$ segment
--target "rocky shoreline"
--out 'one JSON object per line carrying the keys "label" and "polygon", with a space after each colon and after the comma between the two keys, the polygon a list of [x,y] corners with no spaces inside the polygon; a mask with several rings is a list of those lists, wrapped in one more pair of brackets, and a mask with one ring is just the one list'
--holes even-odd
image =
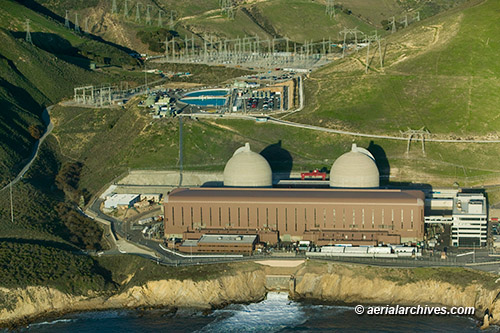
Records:
{"label": "rocky shoreline", "polygon": [[[110,295],[75,296],[66,294],[54,289],[40,286],[14,289],[0,288],[0,299],[7,301],[0,305],[0,327],[12,328],[26,325],[42,318],[56,318],[68,313],[74,312],[119,309],[163,308],[167,309],[190,308],[205,310],[220,308],[232,303],[247,303],[258,302],[265,298],[267,292],[265,276],[273,270],[264,269],[238,273],[232,276],[224,276],[210,280],[195,282],[191,280],[166,280],[150,281],[140,286],[134,286],[120,292]],[[294,275],[296,282],[289,292],[291,298],[295,300],[313,300],[332,303],[402,305],[434,305],[450,307],[474,307],[476,311],[475,316],[486,327],[490,324],[500,324],[500,288],[485,288],[481,283],[472,281],[466,286],[430,279],[404,283],[390,280],[387,276],[373,276],[372,271],[363,273],[354,265],[328,265],[328,269],[319,269],[305,265],[298,267]],[[395,269],[386,269],[387,273],[392,273]],[[383,268],[376,271],[384,273]],[[483,322],[486,313],[487,320]]]}

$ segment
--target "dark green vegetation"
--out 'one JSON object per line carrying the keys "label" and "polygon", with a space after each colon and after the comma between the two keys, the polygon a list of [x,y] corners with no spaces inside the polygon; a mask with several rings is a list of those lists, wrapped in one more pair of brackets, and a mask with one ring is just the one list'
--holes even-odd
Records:
{"label": "dark green vegetation", "polygon": [[97,264],[93,259],[71,247],[60,248],[60,244],[54,242],[32,241],[9,239],[0,239],[0,277],[0,286],[10,288],[24,287],[38,285],[51,287],[67,293],[79,295],[86,294],[90,291],[98,291],[111,290],[114,286],[109,273]]}
{"label": "dark green vegetation", "polygon": [[[139,100],[133,100],[124,109],[102,109],[55,107],[52,113],[55,129],[29,173],[13,188],[15,222],[10,221],[10,202],[5,190],[0,197],[0,239],[10,255],[16,250],[21,258],[30,257],[29,264],[17,270],[4,266],[11,287],[18,281],[24,285],[46,283],[62,290],[80,293],[90,290],[102,290],[120,283],[132,275],[131,286],[153,278],[189,278],[204,279],[234,272],[233,267],[213,266],[178,269],[163,268],[137,258],[101,258],[98,263],[79,253],[79,249],[106,249],[101,228],[73,209],[78,204],[84,204],[105,185],[131,168],[178,169],[179,126],[177,118],[153,122],[145,110],[134,106]],[[317,72],[306,83],[306,109],[293,116],[294,120],[361,131],[397,134],[399,130],[425,126],[433,133],[444,135],[451,131],[456,136],[494,134],[499,121],[495,113],[498,96],[498,43],[494,41],[499,29],[493,22],[499,5],[492,0],[483,5],[441,14],[388,37],[384,72],[380,71],[373,57],[369,75],[364,75],[363,52]],[[55,20],[29,10],[15,1],[5,1],[0,12],[0,108],[0,185],[5,185],[17,172],[30,154],[35,139],[40,136],[43,126],[40,115],[44,107],[71,96],[73,87],[79,84],[143,80],[143,74],[137,71],[129,73],[116,66],[107,69],[106,64],[138,67],[123,48],[73,33]],[[329,169],[335,158],[349,150],[352,142],[370,149],[377,159],[382,175],[392,174],[392,181],[418,181],[450,186],[457,181],[460,185],[479,184],[496,180],[500,171],[495,165],[500,145],[427,144],[427,157],[423,156],[414,143],[409,159],[405,156],[406,142],[360,139],[250,121],[206,120],[186,120],[184,126],[184,168],[190,170],[222,170],[235,149],[247,142],[268,158],[282,155],[281,163],[272,162],[273,170],[286,172],[317,168]],[[219,15],[216,1],[189,1],[170,3],[184,19],[174,27],[179,36],[210,33],[225,36],[256,34],[262,37],[290,36],[299,40],[321,38],[326,34],[334,35],[345,25],[374,30],[354,9],[339,14],[338,22],[331,25],[318,2],[272,0],[237,9],[237,21],[229,21]],[[241,70],[185,65],[157,65],[166,72],[192,72],[193,77],[181,81],[217,84],[247,72]],[[54,270],[43,273],[21,277],[37,260],[45,263],[50,255],[56,257]],[[75,2],[71,9],[88,13],[109,10],[110,2]],[[100,27],[110,26],[114,33],[121,33],[117,15],[106,15]],[[61,16],[72,1],[45,1]],[[24,42],[24,20],[30,18],[34,46]],[[164,32],[154,33],[157,28],[136,26],[128,20],[126,25],[138,30],[150,31],[153,38],[146,38],[148,44]],[[297,22],[312,21],[316,14],[322,16],[307,28],[296,30]],[[68,279],[74,273],[79,282],[71,290]],[[97,62],[100,71],[95,72],[88,69],[90,62]],[[406,279],[411,280],[431,273],[423,271]]]}
{"label": "dark green vegetation", "polygon": [[[109,76],[88,70],[90,61],[95,61],[99,64],[109,63],[134,65],[135,61],[123,51],[109,45],[74,34],[52,20],[34,12],[13,0],[3,1],[0,11],[0,42],[2,46],[0,50],[0,139],[1,143],[0,152],[0,188],[20,170],[24,161],[31,153],[35,138],[30,128],[46,128],[41,119],[42,110],[47,106],[72,95],[74,86],[80,84],[94,84],[123,79],[120,75]],[[32,45],[24,41],[25,21],[28,17],[31,21]]]}
{"label": "dark green vegetation", "polygon": [[103,256],[98,259],[99,265],[112,273],[112,279],[117,285],[121,285],[121,289],[127,289],[134,286],[144,285],[149,281],[174,279],[172,280],[191,280],[196,282],[214,279],[224,276],[230,276],[235,275],[239,272],[244,272],[253,271],[258,269],[262,266],[252,262],[248,262],[221,264],[214,264],[178,267],[167,267],[156,264],[148,260],[135,256]]}

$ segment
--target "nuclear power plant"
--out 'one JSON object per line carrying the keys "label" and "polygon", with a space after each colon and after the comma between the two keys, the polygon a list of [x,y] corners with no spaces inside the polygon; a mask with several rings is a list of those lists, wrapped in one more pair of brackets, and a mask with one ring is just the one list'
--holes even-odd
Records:
{"label": "nuclear power plant", "polygon": [[[239,252],[238,239],[270,245],[285,242],[310,241],[317,245],[349,244],[354,245],[406,244],[416,244],[424,239],[424,216],[425,194],[419,190],[379,189],[379,172],[373,156],[368,150],[352,145],[352,149],[338,158],[331,167],[329,188],[273,188],[273,176],[271,166],[263,156],[252,151],[248,143],[236,150],[224,168],[224,187],[177,188],[170,193],[164,203],[165,223],[165,236],[170,239],[187,240],[178,250],[194,252]],[[210,234],[211,246],[202,246],[205,241]]]}

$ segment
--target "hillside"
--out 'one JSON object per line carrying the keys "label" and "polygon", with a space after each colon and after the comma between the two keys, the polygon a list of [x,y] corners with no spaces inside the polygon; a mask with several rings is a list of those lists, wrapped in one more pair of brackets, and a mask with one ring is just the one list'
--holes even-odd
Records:
{"label": "hillside", "polygon": [[[23,161],[30,155],[34,141],[43,133],[44,127],[40,117],[44,107],[73,94],[73,86],[80,84],[94,84],[119,80],[121,75],[117,74],[111,76],[88,70],[91,61],[103,66],[105,62],[133,66],[135,62],[127,53],[111,45],[73,33],[45,16],[36,13],[16,2],[10,0],[3,2],[0,12],[0,42],[2,46],[0,50],[0,102],[2,106],[0,134],[0,140],[3,144],[0,148],[0,186],[4,185],[16,173],[20,170]],[[30,19],[30,27],[33,45],[25,41],[25,19]]]}
{"label": "hillside", "polygon": [[[73,33],[48,17],[35,12],[15,1],[4,1],[0,10],[0,118],[0,189],[18,174],[32,153],[35,142],[46,128],[40,116],[45,107],[72,96],[74,85],[94,84],[127,80],[134,84],[133,76],[116,66],[97,71],[88,70],[90,62],[96,62],[99,67],[122,64],[132,68],[138,63],[123,50],[107,42]],[[53,138],[49,137],[41,148],[37,159],[23,179],[12,188],[13,220],[11,216],[9,189],[4,191],[0,197],[0,238],[3,245],[31,258],[35,262],[50,254],[32,251],[33,246],[52,247],[63,251],[60,257],[84,250],[101,250],[108,246],[102,239],[103,231],[97,224],[74,210],[74,205],[86,196],[86,192],[77,189],[79,178],[79,164],[67,161],[58,152]],[[30,27],[33,44],[25,41],[25,20],[30,19]],[[77,262],[82,263],[89,260],[74,258]],[[56,271],[62,267],[56,266]]]}
{"label": "hillside", "polygon": [[[141,52],[157,52],[158,44],[164,41],[168,31],[181,38],[195,36],[198,44],[202,46],[202,39],[209,35],[222,38],[232,38],[257,35],[262,39],[277,37],[287,37],[296,42],[302,43],[306,40],[339,39],[338,32],[345,28],[357,27],[364,32],[370,32],[375,29],[382,30],[387,28],[388,23],[383,21],[395,16],[399,23],[408,12],[410,25],[417,11],[422,19],[438,13],[467,0],[451,1],[444,0],[426,1],[421,0],[401,1],[397,0],[371,1],[358,0],[352,1],[336,1],[336,16],[330,19],[326,13],[326,1],[300,0],[242,0],[234,1],[234,20],[228,19],[226,14],[221,13],[219,1],[213,0],[198,1],[150,0],[142,1],[138,8],[136,3],[127,2],[127,9],[124,1],[118,0],[116,9],[113,13],[112,2],[103,0],[81,1],[57,0],[36,0],[52,12],[55,19],[63,23],[67,9],[72,27],[78,13],[81,28],[87,24],[91,32],[106,39]],[[154,35],[163,30],[167,30],[156,40],[146,43],[137,33]],[[148,7],[151,21],[147,22]]]}
{"label": "hillside", "polygon": [[307,105],[303,112],[294,116],[294,120],[336,128],[349,129],[362,132],[395,134],[410,127],[416,129],[426,127],[430,132],[439,136],[454,137],[481,136],[496,137],[500,121],[497,110],[500,67],[494,56],[500,51],[500,44],[496,41],[500,28],[495,24],[496,18],[495,14],[500,8],[500,3],[493,1],[475,1],[462,10],[457,10],[426,20],[388,37],[383,43],[384,69],[380,69],[378,49],[375,45],[371,50],[369,73],[365,75],[366,51],[324,68],[313,74],[307,84]]}

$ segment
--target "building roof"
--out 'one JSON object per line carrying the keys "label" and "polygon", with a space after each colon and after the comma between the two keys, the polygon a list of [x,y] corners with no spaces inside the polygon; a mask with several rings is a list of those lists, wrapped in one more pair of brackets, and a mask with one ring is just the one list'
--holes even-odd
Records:
{"label": "building roof", "polygon": [[487,211],[485,196],[482,194],[458,193],[456,197],[453,200],[453,215],[486,215],[486,209]]}
{"label": "building roof", "polygon": [[224,170],[224,186],[241,187],[268,187],[272,186],[272,171],[270,166],[266,159],[261,155],[252,151],[249,144],[247,142],[244,146],[236,150],[232,158],[227,163]]}
{"label": "building roof", "polygon": [[198,242],[200,244],[207,243],[234,244],[232,245],[243,244],[250,245],[256,242],[257,235],[220,235],[215,234],[211,235],[203,235]]}
{"label": "building roof", "polygon": [[344,154],[337,159],[332,166],[330,176],[330,187],[349,188],[374,188],[379,187],[379,172],[372,154],[368,150],[358,147],[354,143],[350,152]]}
{"label": "building roof", "polygon": [[378,204],[382,203],[407,204],[418,204],[423,206],[425,197],[423,191],[413,190],[397,190],[375,189],[371,190],[343,189],[290,189],[268,188],[178,188],[171,192],[168,197],[168,202],[187,202],[192,203],[196,202],[203,203],[211,202],[242,203],[256,203],[287,204],[294,203],[298,204],[315,203],[351,203]]}
{"label": "building roof", "polygon": [[105,207],[107,208],[125,205],[129,205],[132,201],[137,200],[140,196],[140,194],[117,194],[115,193],[110,196],[107,197],[105,201]]}

